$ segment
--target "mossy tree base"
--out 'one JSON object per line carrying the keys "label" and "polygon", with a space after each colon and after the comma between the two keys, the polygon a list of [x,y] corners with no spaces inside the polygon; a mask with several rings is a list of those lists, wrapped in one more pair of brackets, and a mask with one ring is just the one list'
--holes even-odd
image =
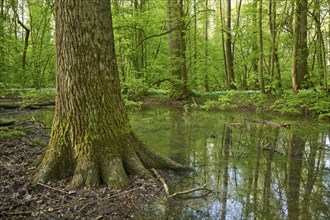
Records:
{"label": "mossy tree base", "polygon": [[[42,157],[38,164],[34,178],[34,182],[45,182],[66,177],[71,177],[71,184],[75,187],[80,187],[84,186],[91,187],[95,187],[101,184],[104,184],[110,187],[119,188],[123,187],[127,183],[128,175],[138,176],[142,178],[153,178],[149,168],[166,169],[171,169],[178,170],[187,169],[187,167],[169,159],[149,149],[131,132],[120,141],[116,142],[109,140],[102,145],[99,139],[92,143],[88,143],[80,149],[89,149],[88,152],[75,152],[75,148],[69,146],[63,141],[53,141],[55,137],[52,138],[48,148]],[[52,136],[56,136],[56,132],[52,132]]]}

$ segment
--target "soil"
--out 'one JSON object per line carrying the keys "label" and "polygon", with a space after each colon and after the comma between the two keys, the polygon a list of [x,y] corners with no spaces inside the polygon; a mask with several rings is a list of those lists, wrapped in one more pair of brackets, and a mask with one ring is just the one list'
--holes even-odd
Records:
{"label": "soil", "polygon": [[71,187],[68,180],[49,182],[44,184],[38,183],[33,183],[32,178],[34,170],[33,162],[42,154],[49,139],[49,131],[42,126],[38,125],[34,122],[27,122],[20,124],[20,129],[27,131],[28,135],[5,138],[0,137],[0,219],[140,219],[141,212],[148,212],[150,205],[164,196],[164,191],[160,182],[156,180],[142,180],[135,177],[131,177],[128,186],[121,190],[116,190],[103,186],[93,189],[84,188],[80,189],[76,189]]}

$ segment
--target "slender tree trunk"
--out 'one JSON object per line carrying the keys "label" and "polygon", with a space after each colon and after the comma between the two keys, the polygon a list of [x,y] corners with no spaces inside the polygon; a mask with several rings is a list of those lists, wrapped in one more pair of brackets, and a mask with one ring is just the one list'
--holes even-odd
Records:
{"label": "slender tree trunk", "polygon": [[228,88],[227,83],[228,75],[227,62],[226,55],[225,38],[225,23],[223,14],[223,10],[222,1],[224,0],[220,0],[219,7],[220,12],[221,28],[221,42],[223,54],[224,68],[225,69],[226,83],[227,88]]}
{"label": "slender tree trunk", "polygon": [[168,27],[170,31],[169,36],[169,41],[170,63],[172,75],[176,78],[178,83],[174,83],[172,90],[172,97],[178,99],[186,100],[190,97],[188,88],[187,83],[188,80],[186,66],[186,59],[185,54],[186,50],[185,39],[185,26],[183,8],[183,0],[167,0],[168,12],[168,20],[169,18]]}
{"label": "slender tree trunk", "polygon": [[271,44],[271,50],[270,69],[269,90],[269,93],[271,93],[273,86],[273,82],[275,69],[276,55],[276,48],[275,50],[276,44],[276,2],[275,0],[271,0],[269,4],[270,18],[270,26]]}
{"label": "slender tree trunk", "polygon": [[[253,7],[254,9],[252,15],[252,24],[253,24],[255,28],[252,29],[252,35],[254,39],[252,39],[252,55],[253,53],[252,62],[252,73],[253,75],[257,76],[258,74],[258,53],[259,55],[258,47],[257,38],[258,40],[257,28],[255,27],[258,27],[257,11],[258,5],[258,0],[253,0]],[[253,82],[253,88],[255,89],[259,88],[257,86],[258,82],[257,77],[255,77],[255,79]]]}
{"label": "slender tree trunk", "polygon": [[4,37],[4,24],[5,20],[4,13],[4,0],[1,0],[0,3],[0,78],[2,81],[2,77],[4,70]]}
{"label": "slender tree trunk", "polygon": [[195,78],[197,75],[197,69],[196,65],[197,61],[197,5],[196,0],[194,0],[194,7],[193,5],[194,11],[194,38],[193,55],[193,70],[192,75],[193,73]]}
{"label": "slender tree trunk", "polygon": [[[135,25],[134,37],[135,47],[136,48],[135,55],[133,58],[133,65],[136,72],[136,78],[142,78],[144,74],[143,73],[143,69],[145,66],[146,54],[145,56],[146,46],[146,42],[148,41],[142,41],[145,37],[144,31],[137,22]],[[134,0],[134,11],[135,13],[134,15],[137,19],[139,15],[140,14],[145,10],[145,0]]]}
{"label": "slender tree trunk", "polygon": [[324,86],[325,80],[326,70],[326,66],[325,55],[326,55],[325,50],[323,37],[321,27],[321,22],[320,5],[320,1],[318,0],[316,0],[314,4],[315,4],[314,22],[315,22],[316,30],[316,61],[317,67],[316,71],[319,75],[319,85]]}
{"label": "slender tree trunk", "polygon": [[232,49],[231,24],[231,0],[227,0],[227,18],[226,37],[226,54],[227,74],[227,88],[228,90],[235,89],[234,81],[235,82],[234,76],[233,55]]}
{"label": "slender tree trunk", "polygon": [[263,72],[264,68],[263,67],[264,54],[263,43],[263,38],[262,21],[262,0],[259,0],[259,11],[258,16],[259,38],[259,77],[260,89],[261,93],[265,93],[265,89]]}
{"label": "slender tree trunk", "polygon": [[208,30],[209,26],[208,5],[209,0],[206,0],[205,3],[205,10],[207,14],[205,21],[205,30],[204,34],[205,44],[205,76],[204,81],[205,91],[208,92],[209,92],[208,72],[208,52],[209,54],[208,47],[208,34],[209,36]]}
{"label": "slender tree trunk", "polygon": [[172,161],[149,150],[145,146],[135,135],[130,126],[126,108],[121,97],[120,86],[115,54],[111,12],[109,1],[105,0],[92,0],[80,2],[73,0],[55,0],[56,23],[57,89],[55,113],[49,145],[38,165],[35,176],[35,181],[45,181],[70,176],[72,185],[93,187],[103,183],[109,186],[119,188],[126,184],[128,174],[149,178],[152,174],[145,168],[183,168],[183,166]]}
{"label": "slender tree trunk", "polygon": [[[22,54],[22,69],[25,69],[26,67],[26,59],[27,49],[29,44],[29,40],[30,30],[20,19],[15,6],[13,4],[13,8],[17,21],[17,23],[23,28],[25,32],[25,37],[22,32],[22,39],[24,38],[24,44]],[[24,18],[24,15],[22,15],[22,18]],[[25,10],[22,10],[22,14],[23,12]]]}

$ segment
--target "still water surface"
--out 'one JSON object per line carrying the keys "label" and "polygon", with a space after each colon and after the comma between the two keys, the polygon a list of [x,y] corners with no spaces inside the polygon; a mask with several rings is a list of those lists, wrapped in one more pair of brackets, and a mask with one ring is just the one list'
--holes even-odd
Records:
{"label": "still water surface", "polygon": [[[153,107],[130,113],[130,117],[133,128],[141,139],[149,146],[159,152],[175,160],[190,166],[194,171],[169,183],[171,193],[200,186],[205,183],[212,192],[208,194],[204,191],[197,191],[179,199],[172,199],[168,205],[165,213],[161,213],[158,219],[301,219],[330,219],[330,125],[326,122],[321,122],[303,118],[282,118],[273,116],[234,112],[228,113],[197,111],[185,111],[181,109]],[[250,118],[289,123],[292,127],[286,128],[251,122]],[[32,113],[37,118],[50,124],[52,115],[49,111],[37,111]]]}
{"label": "still water surface", "polygon": [[[213,192],[204,197],[205,192],[197,191],[185,199],[173,200],[166,214],[166,219],[326,219],[330,219],[330,124],[303,118],[277,118],[273,116],[255,115],[248,113],[234,113],[205,112],[199,111],[187,112],[176,109],[158,109],[150,108],[130,115],[133,127],[146,144],[160,152],[176,160],[190,165],[196,171],[186,176],[183,181],[172,184],[172,192],[197,187],[207,183],[207,188]],[[290,128],[286,128],[250,122],[252,118],[273,121],[279,121],[292,124]]]}

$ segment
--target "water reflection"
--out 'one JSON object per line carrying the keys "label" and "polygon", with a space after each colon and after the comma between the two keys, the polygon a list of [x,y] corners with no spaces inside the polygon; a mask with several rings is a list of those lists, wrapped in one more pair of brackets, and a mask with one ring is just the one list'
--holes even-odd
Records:
{"label": "water reflection", "polygon": [[[314,122],[291,119],[280,119],[264,118],[273,121],[285,120],[292,124],[291,128],[284,128],[247,121],[252,115],[211,113],[201,112],[185,112],[168,109],[157,110],[147,110],[131,116],[134,128],[142,139],[149,145],[173,158],[191,165],[197,171],[188,176],[183,183],[172,185],[172,190],[179,190],[199,186],[206,182],[208,186],[214,193],[209,194],[207,198],[177,200],[173,200],[166,218],[171,219],[330,219],[329,207],[330,199],[330,156],[329,125]],[[148,118],[148,123],[143,125],[138,121]],[[200,192],[196,192],[194,196],[200,196]]]}

